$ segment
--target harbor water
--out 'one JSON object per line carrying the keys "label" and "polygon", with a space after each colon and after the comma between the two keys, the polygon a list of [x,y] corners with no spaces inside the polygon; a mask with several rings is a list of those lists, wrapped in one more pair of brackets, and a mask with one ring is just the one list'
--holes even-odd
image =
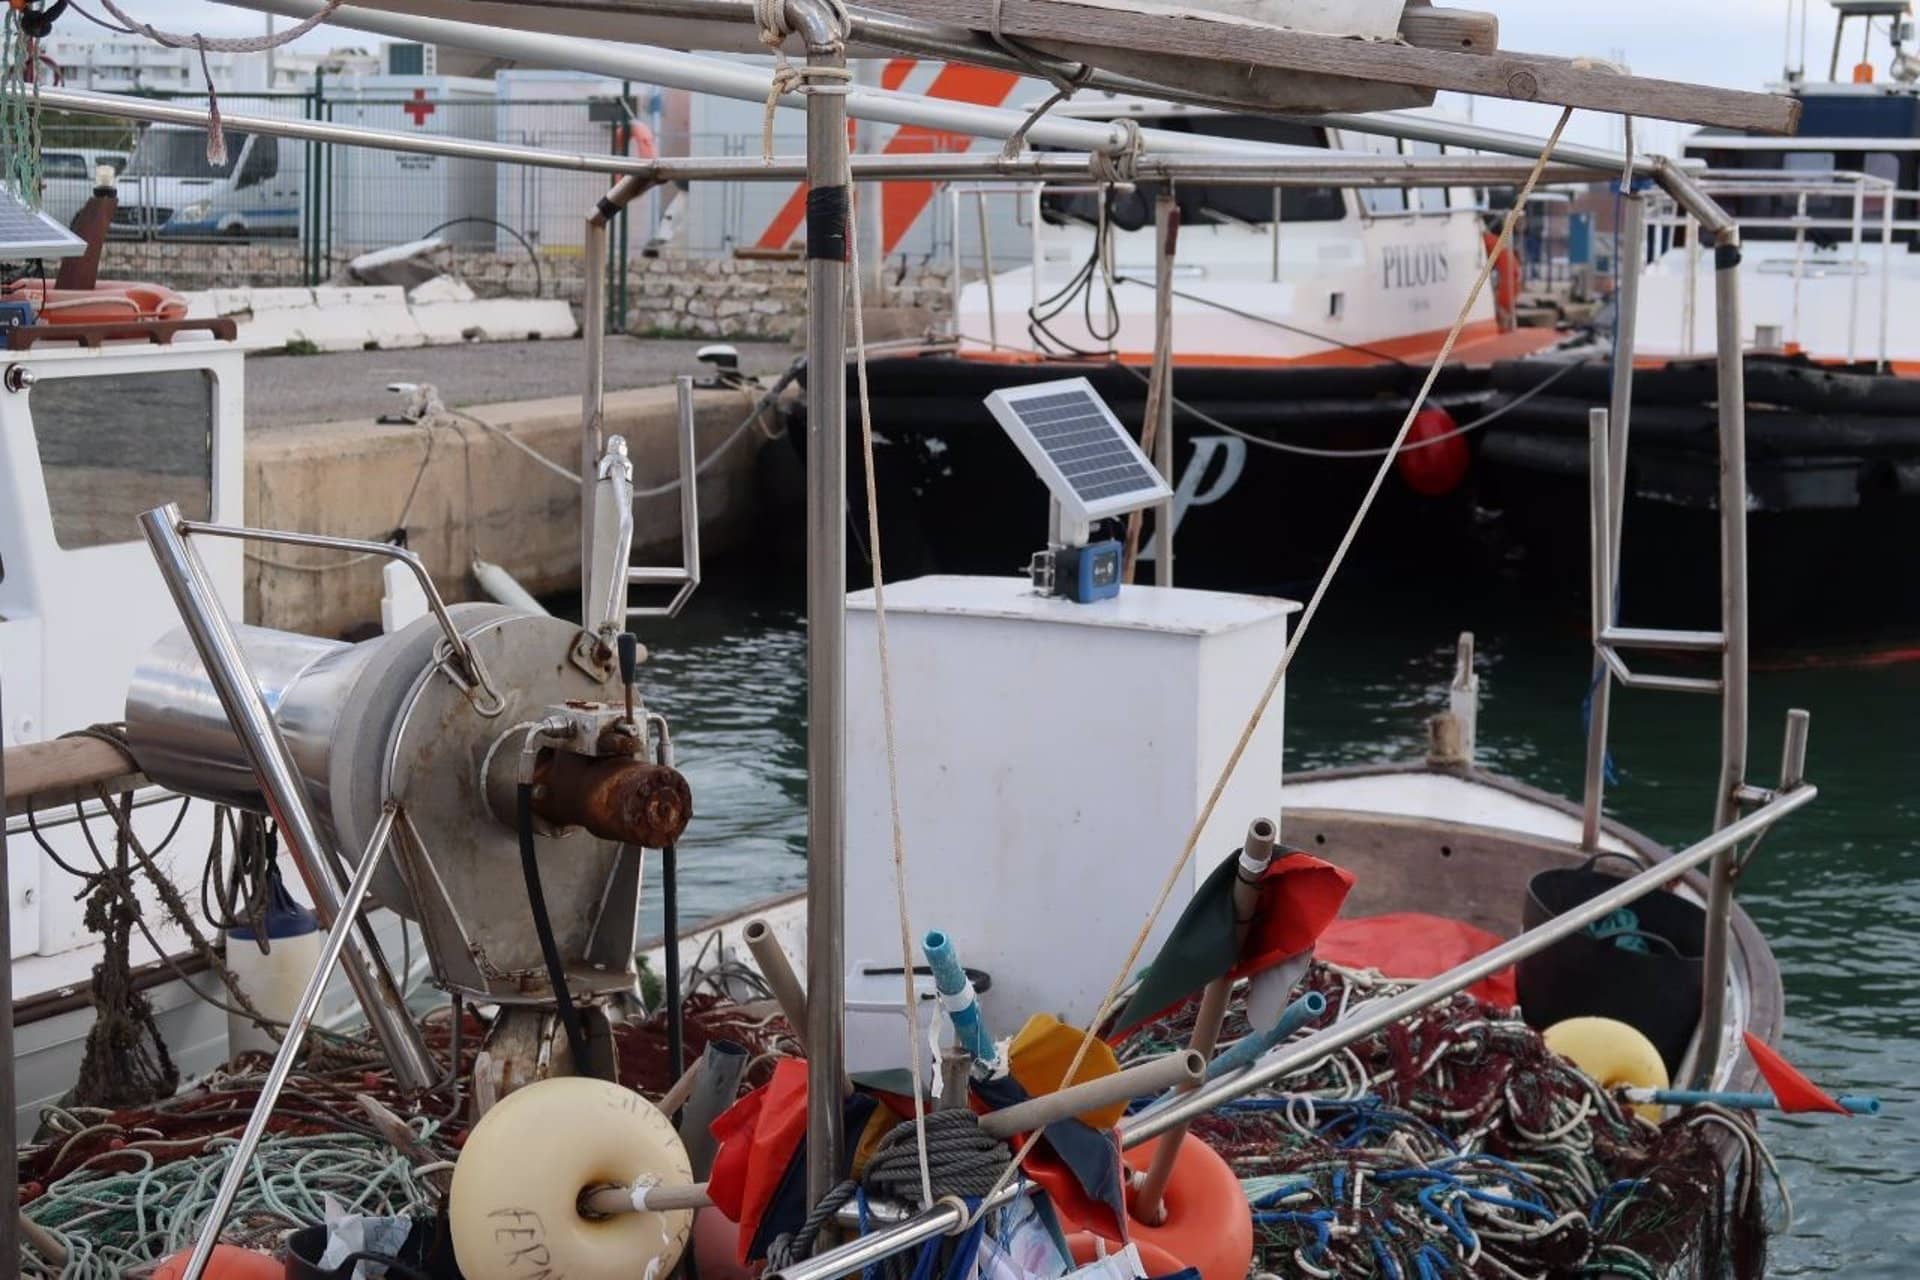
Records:
{"label": "harbor water", "polygon": [[[1786,653],[1759,655],[1753,680],[1753,780],[1771,782],[1788,707],[1813,713],[1808,772],[1822,796],[1765,840],[1741,885],[1741,901],[1766,933],[1783,970],[1788,1002],[1787,1057],[1833,1091],[1879,1094],[1886,1108],[1878,1119],[1773,1118],[1764,1130],[1794,1196],[1794,1226],[1775,1242],[1773,1275],[1909,1276],[1920,1232],[1909,1211],[1920,1193],[1920,1047],[1920,994],[1911,978],[1910,952],[1920,931],[1920,739],[1911,712],[1920,702],[1920,662]],[[1424,719],[1444,706],[1458,630],[1476,631],[1482,689],[1478,755],[1484,766],[1562,795],[1579,794],[1588,652],[1577,629],[1541,621],[1522,601],[1370,600],[1334,594],[1300,653],[1287,690],[1290,769],[1413,758],[1424,748]],[[648,627],[647,697],[672,718],[679,762],[695,789],[696,817],[680,847],[684,921],[710,917],[805,885],[804,627],[798,607],[724,578],[704,588],[681,619]],[[1618,692],[1614,705],[1612,814],[1671,845],[1706,833],[1718,760],[1717,703],[1708,697]]]}

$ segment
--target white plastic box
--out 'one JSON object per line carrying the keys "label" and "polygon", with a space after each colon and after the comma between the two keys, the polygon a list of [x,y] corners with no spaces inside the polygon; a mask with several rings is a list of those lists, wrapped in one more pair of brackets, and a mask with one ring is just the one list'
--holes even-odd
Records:
{"label": "white plastic box", "polygon": [[[964,964],[992,975],[982,1006],[992,1033],[1003,1038],[1042,1010],[1078,1024],[1091,1016],[1120,966],[1283,647],[1295,602],[1271,598],[1135,586],[1112,600],[1085,606],[1037,596],[1022,578],[929,577],[888,586],[887,602],[910,906],[915,943],[931,927],[950,933]],[[872,592],[849,596],[846,935],[849,1070],[897,1066],[904,1060],[899,945]],[[1237,847],[1254,816],[1280,817],[1284,698],[1276,696],[1144,951],[1148,960],[1202,877]]]}

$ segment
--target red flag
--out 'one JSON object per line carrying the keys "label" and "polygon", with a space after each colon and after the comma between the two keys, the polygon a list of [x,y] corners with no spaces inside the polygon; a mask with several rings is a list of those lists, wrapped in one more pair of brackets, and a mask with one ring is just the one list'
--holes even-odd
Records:
{"label": "red flag", "polygon": [[781,1059],[769,1084],[747,1094],[713,1122],[711,1132],[718,1144],[709,1177],[709,1192],[718,1208],[739,1226],[739,1257],[746,1264],[758,1226],[806,1136],[807,1063],[799,1059]]}
{"label": "red flag", "polygon": [[1815,1085],[1774,1050],[1750,1032],[1745,1032],[1744,1037],[1747,1048],[1760,1072],[1772,1091],[1781,1111],[1788,1113],[1821,1112],[1846,1115],[1851,1114],[1828,1094]]}

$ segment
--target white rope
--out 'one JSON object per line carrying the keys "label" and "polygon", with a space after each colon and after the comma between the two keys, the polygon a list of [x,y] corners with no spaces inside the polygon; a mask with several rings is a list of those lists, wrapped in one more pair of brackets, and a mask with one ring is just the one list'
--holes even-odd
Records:
{"label": "white rope", "polygon": [[139,34],[161,45],[172,48],[194,48],[202,51],[241,53],[260,52],[279,47],[301,38],[328,20],[345,0],[328,0],[313,15],[288,29],[269,36],[241,37],[210,37],[166,32],[131,17],[112,0],[100,0],[102,7],[123,25],[127,34]]}
{"label": "white rope", "polygon": [[[883,723],[896,906],[902,964],[906,1022],[907,1064],[913,1075],[913,1116],[923,1208],[934,1204],[929,1162],[926,1111],[921,1073],[915,1065],[919,1049],[918,995],[916,987],[904,836],[897,762],[896,721],[887,621],[875,451],[864,328],[857,217],[852,196],[851,156],[843,178],[848,192],[846,286],[851,305],[861,431],[862,458],[867,502],[867,525]],[[840,429],[844,424],[821,424],[821,429]],[[756,9],[776,0],[755,0]]]}
{"label": "white rope", "polygon": [[[844,92],[853,75],[849,68],[790,62],[785,51],[785,42],[792,33],[786,17],[785,0],[753,0],[753,11],[761,42],[771,51],[776,60],[764,105],[762,142],[764,162],[771,163],[774,157],[774,126],[776,112],[783,97],[801,90]],[[843,48],[852,22],[843,0],[825,0],[833,14],[837,31],[836,44]]]}
{"label": "white rope", "polygon": [[[1472,287],[1402,423],[1387,457],[1382,460],[1360,505],[1313,592],[1266,685],[1252,709],[1155,900],[1116,975],[1085,1028],[1079,1046],[1062,1079],[1075,1080],[1100,1027],[1132,974],[1153,928],[1189,866],[1201,836],[1279,688],[1286,673],[1395,463],[1394,459],[1430,395],[1490,277],[1496,261],[1510,245],[1517,220],[1556,149],[1574,110],[1565,108],[1505,218],[1496,246],[1486,257]],[[1002,1184],[1019,1168],[1041,1135],[1038,1130],[1028,1136],[998,1183]]]}

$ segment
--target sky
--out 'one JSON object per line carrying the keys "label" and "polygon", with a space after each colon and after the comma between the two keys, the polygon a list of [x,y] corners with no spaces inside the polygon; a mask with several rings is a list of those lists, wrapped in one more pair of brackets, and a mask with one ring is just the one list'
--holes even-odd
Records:
{"label": "sky", "polygon": [[[1530,53],[1622,59],[1637,74],[1756,90],[1781,78],[1791,0],[1605,0],[1596,4],[1571,0],[1441,0],[1461,7],[1493,12],[1501,19],[1501,47]],[[262,16],[203,0],[118,0],[122,8],[136,17],[174,31],[192,31],[209,35],[251,35],[263,32]],[[1544,134],[1553,125],[1554,110],[1484,99],[1472,104],[1473,118],[1480,123]],[[1567,130],[1570,140],[1618,145],[1621,127],[1616,119],[1581,112]],[[1833,24],[1826,3],[1810,0],[1809,61],[1824,64]],[[376,38],[324,27],[301,40],[302,49],[374,43]],[[1650,121],[1636,133],[1641,145],[1671,152],[1680,134],[1676,128]],[[1455,110],[1466,110],[1465,101],[1448,96],[1442,100]]]}

